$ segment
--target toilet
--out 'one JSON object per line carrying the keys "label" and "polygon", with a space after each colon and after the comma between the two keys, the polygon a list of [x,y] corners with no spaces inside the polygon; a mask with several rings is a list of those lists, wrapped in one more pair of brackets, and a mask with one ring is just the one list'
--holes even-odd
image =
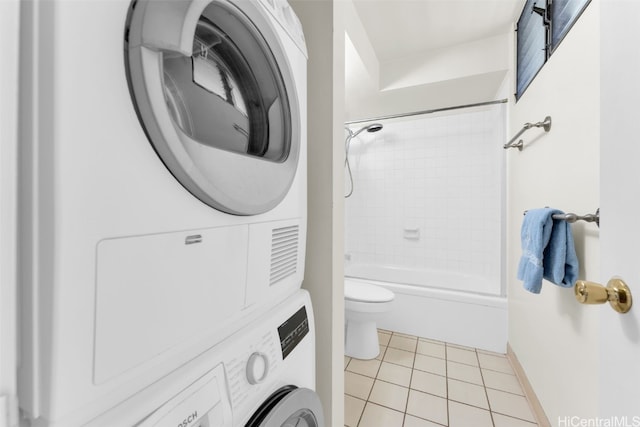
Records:
{"label": "toilet", "polygon": [[395,296],[393,292],[380,286],[345,278],[344,284],[345,306],[345,355],[359,359],[373,359],[379,355],[379,344],[376,324],[381,314],[389,312]]}

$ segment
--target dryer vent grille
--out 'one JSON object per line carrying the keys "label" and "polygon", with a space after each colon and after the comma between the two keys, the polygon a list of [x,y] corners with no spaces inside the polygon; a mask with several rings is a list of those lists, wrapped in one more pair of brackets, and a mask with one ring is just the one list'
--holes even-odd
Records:
{"label": "dryer vent grille", "polygon": [[271,268],[270,271],[270,286],[279,281],[296,273],[298,249],[299,231],[299,225],[274,229],[272,232]]}

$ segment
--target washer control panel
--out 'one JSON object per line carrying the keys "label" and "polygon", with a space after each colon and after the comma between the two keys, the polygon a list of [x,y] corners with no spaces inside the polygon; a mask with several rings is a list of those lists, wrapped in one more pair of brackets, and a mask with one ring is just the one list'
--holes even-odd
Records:
{"label": "washer control panel", "polygon": [[278,327],[278,334],[280,338],[280,342],[283,360],[285,359],[309,332],[309,322],[305,306],[303,306],[286,321]]}
{"label": "washer control panel", "polygon": [[262,384],[273,372],[277,372],[280,363],[282,359],[278,353],[278,340],[274,330],[268,330],[268,331],[256,336],[243,350],[236,353],[233,358],[227,360],[225,364],[227,368],[228,381],[231,400],[234,407],[242,404],[248,397],[250,392],[254,392],[255,387],[261,388]]}
{"label": "washer control panel", "polygon": [[250,393],[259,392],[267,379],[271,377],[273,373],[278,371],[280,365],[310,331],[308,315],[305,306],[301,306],[294,314],[290,316],[276,328],[272,327],[265,331],[264,329],[255,331],[255,338],[247,343],[243,350],[236,353],[225,364],[227,368],[230,396],[234,408],[240,405],[247,399]]}
{"label": "washer control panel", "polygon": [[285,385],[313,388],[315,379],[314,366],[313,312],[311,308],[309,294],[305,291],[300,291],[297,295],[290,298],[246,327],[243,334],[239,334],[224,345],[224,354],[221,359],[224,366],[228,394],[234,416],[234,425],[243,425],[271,394]]}

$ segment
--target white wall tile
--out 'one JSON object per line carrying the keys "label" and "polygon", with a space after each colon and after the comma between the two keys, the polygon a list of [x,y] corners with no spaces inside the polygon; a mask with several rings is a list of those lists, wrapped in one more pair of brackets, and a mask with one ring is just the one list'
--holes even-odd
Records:
{"label": "white wall tile", "polygon": [[[505,133],[505,109],[502,104],[489,107],[437,116],[433,115],[406,118],[385,123],[382,131],[371,134],[363,132],[351,142],[350,161],[354,179],[354,193],[345,203],[346,218],[345,251],[351,255],[351,263],[375,263],[389,266],[439,270],[455,269],[458,273],[478,276],[496,283],[495,293],[500,294],[501,215],[503,200],[501,177],[504,158],[502,151]],[[405,239],[404,228],[418,228],[420,238],[416,240]]]}

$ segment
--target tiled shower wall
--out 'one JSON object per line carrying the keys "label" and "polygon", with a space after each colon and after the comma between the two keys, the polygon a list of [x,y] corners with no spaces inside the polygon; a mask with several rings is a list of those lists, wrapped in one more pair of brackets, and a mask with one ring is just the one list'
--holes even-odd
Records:
{"label": "tiled shower wall", "polygon": [[[495,294],[500,294],[503,201],[505,124],[506,109],[503,103],[486,107],[382,121],[384,128],[376,133],[361,132],[351,143],[349,156],[354,182],[354,192],[345,202],[345,259],[347,271],[351,264],[370,264],[412,269],[448,271],[495,281]],[[356,131],[363,123],[350,126]],[[347,177],[344,188],[350,189]]]}

